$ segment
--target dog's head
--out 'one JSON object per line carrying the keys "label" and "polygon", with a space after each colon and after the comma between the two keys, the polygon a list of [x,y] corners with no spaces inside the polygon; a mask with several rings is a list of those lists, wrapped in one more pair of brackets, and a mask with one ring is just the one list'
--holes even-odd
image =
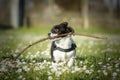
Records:
{"label": "dog's head", "polygon": [[[48,33],[48,37],[49,35],[50,37],[58,35],[72,32],[73,34],[74,32],[73,28],[72,28],[68,26],[68,22],[64,22],[62,23],[61,23],[57,25],[56,25],[52,28],[50,33]],[[65,37],[64,35],[63,37]]]}

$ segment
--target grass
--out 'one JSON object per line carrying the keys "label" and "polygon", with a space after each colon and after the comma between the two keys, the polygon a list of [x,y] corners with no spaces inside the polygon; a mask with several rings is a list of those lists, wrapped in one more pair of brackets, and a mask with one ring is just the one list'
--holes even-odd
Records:
{"label": "grass", "polygon": [[24,47],[33,42],[42,38],[46,37],[48,32],[50,31],[50,27],[41,27],[39,28],[25,28],[6,30],[0,30],[0,76],[0,80],[119,80],[120,78],[120,51],[119,49],[120,45],[119,40],[120,42],[119,34],[119,30],[97,29],[99,28],[94,29],[91,28],[86,30],[78,28],[77,26],[75,29],[76,33],[82,33],[95,35],[100,36],[104,36],[108,38],[107,40],[101,40],[89,38],[85,37],[75,36],[73,38],[77,45],[76,60],[74,67],[70,68],[66,67],[67,66],[59,65],[56,69],[56,67],[51,66],[50,55],[49,56],[50,41],[49,40],[38,44],[30,48],[23,53],[18,59],[14,61],[8,58],[2,58],[11,55],[15,56],[17,55],[16,51],[17,52],[21,51]]}

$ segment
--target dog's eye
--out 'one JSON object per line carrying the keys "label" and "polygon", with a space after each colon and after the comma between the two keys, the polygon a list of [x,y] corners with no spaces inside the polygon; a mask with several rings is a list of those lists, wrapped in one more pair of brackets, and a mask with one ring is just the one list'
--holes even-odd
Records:
{"label": "dog's eye", "polygon": [[55,32],[58,32],[59,30],[60,29],[55,29]]}
{"label": "dog's eye", "polygon": [[60,25],[56,25],[52,28],[51,32],[57,34],[55,33],[59,33],[59,29],[60,31],[59,26]]}
{"label": "dog's eye", "polygon": [[55,34],[59,33],[59,29],[53,29],[52,32],[53,33]]}

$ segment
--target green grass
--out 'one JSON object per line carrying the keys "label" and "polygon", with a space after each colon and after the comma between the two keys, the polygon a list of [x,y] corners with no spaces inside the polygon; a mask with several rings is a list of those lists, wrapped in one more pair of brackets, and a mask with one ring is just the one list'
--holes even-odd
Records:
{"label": "green grass", "polygon": [[106,29],[92,28],[84,30],[77,27],[75,29],[76,33],[82,33],[89,34],[106,37],[109,39],[105,40],[102,40],[90,38],[85,37],[75,36],[73,38],[77,45],[76,60],[74,67],[69,69],[68,67],[64,66],[60,66],[55,69],[51,67],[51,63],[49,53],[49,48],[51,41],[49,40],[35,45],[24,52],[18,59],[14,61],[8,58],[3,58],[11,55],[16,56],[17,52],[21,51],[24,47],[37,40],[47,37],[47,33],[49,32],[51,27],[41,27],[39,28],[24,28],[16,29],[4,30],[0,30],[0,76],[0,80],[20,80],[24,79],[29,80],[75,80],[119,80],[120,78],[120,51],[120,37],[119,33],[120,34],[119,30],[115,30],[109,29],[111,30]]}

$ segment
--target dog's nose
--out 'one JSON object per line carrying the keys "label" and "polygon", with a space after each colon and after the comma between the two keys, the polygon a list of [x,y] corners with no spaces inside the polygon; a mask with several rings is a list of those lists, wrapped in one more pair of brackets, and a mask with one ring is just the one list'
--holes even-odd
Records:
{"label": "dog's nose", "polygon": [[50,34],[52,33],[48,33],[49,38],[50,36]]}

